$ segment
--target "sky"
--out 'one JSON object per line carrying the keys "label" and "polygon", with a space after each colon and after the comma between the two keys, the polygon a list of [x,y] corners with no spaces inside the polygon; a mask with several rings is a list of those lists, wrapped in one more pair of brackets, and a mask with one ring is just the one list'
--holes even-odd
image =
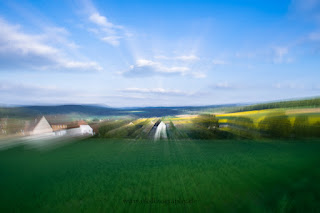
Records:
{"label": "sky", "polygon": [[219,0],[182,0],[171,1],[167,0],[108,0],[104,1],[82,0],[40,0],[28,1],[0,0],[0,105],[100,104],[116,107],[152,106],[191,106],[240,103],[251,103],[320,96],[320,0],[266,0],[262,1],[238,0],[223,1]]}

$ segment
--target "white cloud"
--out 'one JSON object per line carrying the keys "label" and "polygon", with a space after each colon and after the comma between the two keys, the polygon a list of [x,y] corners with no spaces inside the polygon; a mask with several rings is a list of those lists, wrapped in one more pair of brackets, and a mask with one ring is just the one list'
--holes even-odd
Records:
{"label": "white cloud", "polygon": [[103,37],[102,40],[114,46],[118,46],[120,43],[120,41],[119,40],[123,37],[117,36],[105,36],[107,37]]}
{"label": "white cloud", "polygon": [[85,70],[92,69],[100,71],[104,69],[101,66],[95,62],[87,62],[71,61],[65,61],[60,63],[64,66],[62,67],[73,69],[81,69]]}
{"label": "white cloud", "polygon": [[159,63],[149,60],[141,59],[139,60],[137,60],[136,65],[137,66],[159,66]]}
{"label": "white cloud", "polygon": [[140,59],[141,60],[137,60],[135,65],[131,65],[129,70],[121,74],[125,75],[123,76],[132,77],[145,77],[157,75],[167,76],[174,75],[186,75],[189,70],[190,72],[190,68],[185,66],[171,66],[169,67],[162,64],[158,62],[155,62],[150,60]]}
{"label": "white cloud", "polygon": [[131,93],[135,93],[152,94],[171,95],[188,95],[188,93],[179,90],[175,90],[160,88],[128,88],[120,90],[122,92]]}
{"label": "white cloud", "polygon": [[89,70],[101,70],[102,68],[95,62],[81,62],[69,59],[61,49],[53,46],[49,44],[51,42],[50,35],[45,34],[35,35],[24,33],[19,25],[11,25],[2,19],[0,17],[0,69],[21,69],[25,68],[40,69],[46,69],[50,68],[55,69],[71,69],[77,68]]}
{"label": "white cloud", "polygon": [[117,46],[120,44],[120,40],[124,38],[132,36],[132,34],[126,31],[123,26],[113,24],[104,16],[100,14],[94,9],[96,11],[89,15],[89,21],[94,24],[99,28],[89,28],[89,32],[90,31],[94,33],[103,41],[113,46]]}
{"label": "white cloud", "polygon": [[174,66],[176,67],[161,67],[160,70],[161,72],[168,73],[179,73],[183,75],[184,74],[191,69],[187,67],[178,66]]}
{"label": "white cloud", "polygon": [[176,76],[189,76],[195,78],[205,78],[206,76],[207,75],[203,72],[197,71],[192,71],[192,69],[188,66],[183,65],[181,66],[174,66],[166,64],[164,64],[161,62],[151,61],[153,60],[139,59],[141,60],[137,60],[135,64],[130,66],[128,71],[119,73],[127,77],[144,77],[157,76],[155,75],[167,77]]}
{"label": "white cloud", "polygon": [[200,58],[197,56],[192,54],[190,55],[185,55],[170,57],[162,55],[155,56],[154,58],[158,59],[169,60],[173,60],[188,61],[190,62],[199,60]]}
{"label": "white cloud", "polygon": [[111,28],[114,26],[111,22],[108,21],[106,17],[103,16],[96,12],[94,13],[89,16],[89,20],[94,23],[101,26]]}
{"label": "white cloud", "polygon": [[236,87],[227,82],[219,82],[210,86],[212,89],[232,89],[236,88]]}
{"label": "white cloud", "polygon": [[63,45],[63,47],[66,47],[70,49],[76,49],[80,47],[79,45],[74,42],[69,40],[68,37],[71,34],[65,28],[59,27],[45,27],[44,32],[43,36],[42,34],[42,39],[47,41],[51,41],[49,42],[56,45]]}
{"label": "white cloud", "polygon": [[205,78],[206,76],[206,74],[205,73],[197,72],[193,72],[192,74],[194,78]]}
{"label": "white cloud", "polygon": [[57,49],[41,42],[41,36],[37,36],[24,34],[20,32],[20,26],[17,25],[15,26],[10,25],[3,20],[0,19],[0,24],[1,28],[0,35],[1,42],[0,43],[1,47],[0,49],[1,53],[16,52],[21,54],[22,55],[34,54],[35,55],[53,55],[58,53]]}
{"label": "white cloud", "polygon": [[182,56],[177,56],[176,59],[184,61],[194,61],[199,60],[199,57],[198,57],[194,55],[184,55]]}

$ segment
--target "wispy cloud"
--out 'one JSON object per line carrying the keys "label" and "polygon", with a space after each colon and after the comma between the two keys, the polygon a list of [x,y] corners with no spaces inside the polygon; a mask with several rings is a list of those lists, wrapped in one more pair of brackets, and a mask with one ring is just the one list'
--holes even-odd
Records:
{"label": "wispy cloud", "polygon": [[168,67],[159,62],[155,62],[150,60],[140,59],[141,60],[137,60],[135,65],[131,65],[128,71],[122,73],[124,76],[129,77],[148,77],[156,75],[168,76],[173,75],[186,75],[190,68],[185,66],[174,66]]}
{"label": "wispy cloud", "polygon": [[117,36],[107,36],[100,39],[114,46],[118,46],[120,43],[120,41],[119,40],[123,37]]}
{"label": "wispy cloud", "polygon": [[235,87],[237,86],[231,84],[228,82],[219,82],[214,84],[213,84],[209,86],[211,89],[217,89],[222,90],[235,89],[239,87]]}
{"label": "wispy cloud", "polygon": [[46,26],[45,28],[44,26],[44,31],[42,35],[41,35],[43,40],[50,41],[50,43],[51,43],[58,46],[60,45],[63,47],[74,50],[80,48],[80,45],[76,44],[74,41],[70,41],[68,38],[71,34],[70,35],[69,31],[62,27],[50,27]]}
{"label": "wispy cloud", "polygon": [[162,55],[158,55],[153,58],[157,59],[170,60],[175,60],[186,61],[191,62],[200,60],[201,59],[197,56],[193,54],[191,54],[189,55],[172,56],[172,57]]}
{"label": "wispy cloud", "polygon": [[201,72],[192,72],[191,75],[195,78],[201,79],[202,78],[206,78],[207,76],[205,73]]}
{"label": "wispy cloud", "polygon": [[50,36],[44,33],[35,35],[24,33],[19,25],[13,25],[0,18],[0,69],[19,69],[23,68],[40,69],[68,69],[91,70],[102,70],[102,67],[95,62],[90,61],[82,62],[70,59],[61,48],[56,47],[50,44]]}
{"label": "wispy cloud", "polygon": [[[74,89],[70,88],[67,90],[63,88],[58,85],[53,84],[49,85],[45,85],[38,84],[36,85],[28,83],[12,82],[4,81],[0,81],[0,97],[1,95],[0,105],[7,104],[7,103],[14,104],[20,104],[24,105],[35,104],[78,104],[89,104],[104,103],[108,105],[117,106],[123,106],[123,103],[127,103],[130,107],[133,100],[137,101],[136,104],[146,100],[146,94],[141,93],[115,94],[101,94],[91,91],[84,89]],[[158,99],[151,96],[149,96],[147,100]]]}
{"label": "wispy cloud", "polygon": [[100,26],[108,28],[113,28],[114,26],[115,25],[108,21],[108,19],[106,17],[101,15],[97,12],[94,13],[89,16],[89,20],[94,23]]}
{"label": "wispy cloud", "polygon": [[84,62],[76,61],[72,61],[68,60],[70,61],[65,61],[63,62],[63,66],[64,68],[73,69],[89,70],[91,69],[100,71],[101,69],[102,71],[102,68],[98,63],[94,62]]}
{"label": "wispy cloud", "polygon": [[146,94],[169,95],[179,95],[177,96],[184,95],[188,95],[190,94],[179,90],[175,90],[160,88],[126,88],[119,91],[129,93],[139,93]]}
{"label": "wispy cloud", "polygon": [[88,16],[89,21],[96,25],[98,28],[93,30],[91,29],[90,31],[94,32],[101,40],[114,46],[118,46],[120,44],[120,40],[128,34],[123,31],[125,27],[118,25],[116,25],[110,22],[106,17],[102,15],[97,12],[93,12]]}
{"label": "wispy cloud", "polygon": [[37,85],[25,83],[10,82],[0,81],[0,93],[1,97],[0,104],[10,103],[15,104],[26,104],[49,103],[53,104],[57,101],[63,100],[67,102],[72,100],[72,99],[78,91],[75,91],[71,89],[66,90],[58,87],[55,85]]}
{"label": "wispy cloud", "polygon": [[89,22],[94,25],[88,27],[88,30],[96,35],[98,39],[111,45],[116,47],[120,45],[122,39],[124,39],[132,36],[132,33],[128,32],[128,31],[124,26],[116,24],[112,22],[108,19],[106,15],[100,13],[99,11],[90,0],[86,0],[82,2],[84,3],[84,9],[87,15],[87,18]]}

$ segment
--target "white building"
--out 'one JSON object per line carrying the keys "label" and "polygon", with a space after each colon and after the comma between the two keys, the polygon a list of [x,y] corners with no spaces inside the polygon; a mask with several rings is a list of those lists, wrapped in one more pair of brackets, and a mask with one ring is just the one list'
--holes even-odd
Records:
{"label": "white building", "polygon": [[67,124],[62,122],[50,123],[48,121],[43,115],[40,119],[38,118],[35,119],[27,122],[24,131],[33,138],[42,138],[40,139],[46,138],[59,137],[57,136],[70,137],[68,136],[75,137],[89,135],[93,135],[93,129],[84,121],[79,121]]}
{"label": "white building", "polygon": [[88,135],[86,134],[93,135],[93,129],[88,125],[80,125],[80,128],[79,126],[82,135]]}
{"label": "white building", "polygon": [[63,129],[61,130],[55,131],[55,135],[60,136],[66,135],[67,134],[67,130]]}
{"label": "white building", "polygon": [[72,127],[67,129],[67,135],[74,136],[89,135],[93,135],[93,130],[86,122],[82,121],[79,121],[75,124],[69,125]]}

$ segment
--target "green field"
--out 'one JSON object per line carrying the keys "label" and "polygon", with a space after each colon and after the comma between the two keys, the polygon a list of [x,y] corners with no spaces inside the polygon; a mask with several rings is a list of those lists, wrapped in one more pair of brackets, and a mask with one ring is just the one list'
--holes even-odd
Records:
{"label": "green field", "polygon": [[320,141],[234,141],[228,140],[218,141],[160,141],[156,142],[128,140],[87,139],[50,151],[42,151],[18,147],[0,152],[0,212],[320,212]]}

